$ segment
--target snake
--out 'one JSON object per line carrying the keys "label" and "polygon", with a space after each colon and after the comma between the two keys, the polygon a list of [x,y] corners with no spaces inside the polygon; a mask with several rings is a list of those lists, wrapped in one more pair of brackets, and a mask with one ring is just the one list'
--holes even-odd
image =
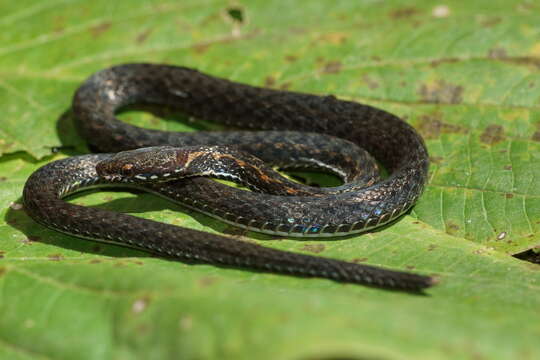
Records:
{"label": "snake", "polygon": [[[113,66],[94,73],[74,92],[72,108],[77,130],[95,153],[64,158],[44,165],[30,176],[24,186],[23,201],[26,213],[40,225],[80,238],[132,247],[182,261],[202,263],[303,277],[314,277],[381,288],[418,292],[437,283],[437,277],[396,270],[360,263],[277,249],[250,241],[192,229],[98,208],[73,204],[65,200],[73,193],[98,187],[125,187],[145,190],[243,229],[281,236],[313,238],[345,236],[374,229],[393,222],[409,210],[422,193],[427,179],[429,159],[424,141],[414,128],[398,117],[382,109],[329,95],[319,95],[253,86],[206,74],[191,68],[157,63],[130,63]],[[230,127],[229,131],[172,132],[137,127],[117,118],[118,112],[129,107],[145,105],[173,108],[190,117],[212,121]],[[317,187],[300,184],[279,174],[275,168],[312,169],[333,173],[344,183],[334,187]],[[242,183],[246,188],[233,187],[212,178],[226,179]],[[380,165],[387,173],[381,176]]]}

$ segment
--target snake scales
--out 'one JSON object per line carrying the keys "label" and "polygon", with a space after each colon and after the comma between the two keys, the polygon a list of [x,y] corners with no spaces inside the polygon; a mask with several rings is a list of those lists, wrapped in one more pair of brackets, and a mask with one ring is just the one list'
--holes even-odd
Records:
{"label": "snake scales", "polygon": [[[74,192],[96,186],[135,186],[166,197],[225,221],[252,230],[288,236],[335,236],[364,231],[391,222],[413,205],[423,190],[428,170],[428,155],[423,141],[413,128],[395,116],[380,109],[336,98],[254,87],[210,76],[188,68],[154,64],[124,64],[100,71],[89,78],[75,93],[73,104],[78,130],[94,149],[107,152],[66,158],[46,165],[32,174],[25,185],[23,197],[26,211],[36,221],[50,228],[76,236],[134,247],[180,259],[302,276],[319,277],[386,288],[417,291],[434,284],[434,278],[337,260],[277,250],[251,243],[95,208],[84,207],[68,203],[61,199]],[[338,174],[345,182],[341,187],[316,189],[284,182],[285,194],[273,189],[266,170],[259,164],[251,166],[253,177],[271,185],[270,194],[257,192],[262,185],[240,180],[256,191],[237,189],[197,175],[210,173],[218,177],[233,178],[244,171],[236,155],[237,150],[240,157],[247,152],[270,164],[286,167],[290,156],[301,167],[322,168]],[[174,107],[189,115],[252,131],[175,133],[138,128],[116,119],[115,114],[120,108],[143,103]],[[165,182],[143,183],[143,179],[169,176],[175,170],[165,170],[158,176],[148,172],[149,161],[173,159],[193,163],[199,158],[205,167],[208,154],[218,159],[217,170],[196,172],[188,177]],[[129,180],[106,172],[115,167],[127,174],[140,161],[143,170]],[[187,148],[188,152],[167,147],[138,150],[132,155],[142,156],[142,160],[122,160],[132,152],[113,154],[122,151],[164,145]],[[382,163],[391,175],[379,180],[375,163],[369,154]],[[357,169],[360,163],[366,164],[364,170]],[[236,169],[227,171],[226,164]],[[98,174],[96,166],[105,174]]]}

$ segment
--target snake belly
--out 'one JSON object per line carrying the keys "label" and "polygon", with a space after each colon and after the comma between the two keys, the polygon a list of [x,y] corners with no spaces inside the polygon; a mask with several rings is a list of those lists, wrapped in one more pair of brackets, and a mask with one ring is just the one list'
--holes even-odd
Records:
{"label": "snake belly", "polygon": [[[394,289],[417,290],[430,286],[436,282],[431,277],[319,257],[271,249],[263,246],[100,209],[83,207],[65,202],[62,198],[74,192],[95,186],[122,185],[108,182],[98,176],[95,169],[98,163],[111,157],[116,152],[153,146],[238,145],[263,160],[272,162],[275,152],[260,144],[289,140],[289,137],[317,139],[316,134],[324,134],[357,144],[382,163],[389,173],[388,177],[368,186],[352,181],[343,185],[344,191],[313,196],[282,196],[246,191],[230,187],[202,177],[188,178],[173,182],[145,185],[145,189],[246,229],[280,235],[306,237],[340,236],[365,231],[391,222],[410,208],[422,193],[426,181],[429,162],[425,143],[413,128],[397,117],[380,109],[350,101],[339,100],[332,96],[321,96],[250,86],[207,75],[190,68],[158,64],[125,64],[103,70],[91,76],[77,91],[72,102],[78,131],[94,149],[109,153],[85,155],[60,160],[46,165],[32,174],[25,185],[23,197],[26,211],[36,221],[48,227],[76,236],[134,247],[177,258],[295,275],[319,277]],[[246,131],[178,133],[138,128],[118,120],[114,114],[123,107],[141,103],[174,107],[188,115],[244,129],[264,131],[251,133]]]}

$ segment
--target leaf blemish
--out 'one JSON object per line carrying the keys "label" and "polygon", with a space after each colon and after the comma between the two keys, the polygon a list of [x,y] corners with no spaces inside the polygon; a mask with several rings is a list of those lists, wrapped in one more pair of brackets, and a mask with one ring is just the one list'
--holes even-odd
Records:
{"label": "leaf blemish", "polygon": [[508,57],[508,54],[505,48],[502,48],[499,47],[495,48],[489,49],[488,53],[488,57],[494,59],[504,59]]}
{"label": "leaf blemish", "polygon": [[322,70],[324,74],[325,73],[330,74],[335,74],[340,72],[342,67],[342,65],[340,61],[328,61],[324,66]]}
{"label": "leaf blemish", "polygon": [[510,193],[506,193],[505,196],[508,200],[509,199],[513,198],[514,195]]}
{"label": "leaf blemish", "polygon": [[202,54],[206,52],[210,47],[210,44],[208,43],[199,43],[201,44],[196,44],[192,47],[196,54]]}
{"label": "leaf blemish", "polygon": [[199,285],[202,287],[206,287],[216,283],[217,279],[214,277],[208,276],[204,276],[198,280]]}
{"label": "leaf blemish", "polygon": [[419,13],[418,9],[417,9],[413,7],[405,7],[403,8],[397,9],[390,12],[390,17],[394,19],[403,19],[411,17]]}
{"label": "leaf blemish", "polygon": [[431,163],[439,165],[440,164],[443,162],[444,158],[440,156],[430,156],[429,159]]}
{"label": "leaf blemish", "polygon": [[455,235],[460,229],[460,227],[456,224],[452,222],[448,221],[446,227],[446,232],[451,235]]}
{"label": "leaf blemish", "polygon": [[289,55],[285,56],[285,60],[288,62],[292,62],[291,63],[296,61],[297,59],[297,57],[293,55]]}
{"label": "leaf blemish", "polygon": [[480,141],[485,144],[492,145],[502,142],[505,138],[504,133],[504,128],[500,125],[493,124],[488,126],[480,136]]}
{"label": "leaf blemish", "polygon": [[2,276],[6,273],[6,269],[4,267],[0,267],[0,276]]}
{"label": "leaf blemish", "polygon": [[61,254],[50,254],[49,256],[48,254],[48,259],[52,261],[59,261],[64,259],[63,255]]}
{"label": "leaf blemish", "polygon": [[112,25],[112,23],[110,22],[104,22],[102,23],[97,25],[91,28],[90,31],[93,37],[96,38],[100,36],[100,35],[108,30],[109,30]]}
{"label": "leaf blemish", "polygon": [[498,24],[502,21],[502,18],[497,16],[495,17],[490,17],[481,19],[480,22],[481,26],[486,27],[491,27]]}
{"label": "leaf blemish", "polygon": [[432,103],[440,103],[457,104],[462,102],[462,96],[464,89],[462,86],[449,83],[443,80],[439,80],[435,82],[427,84],[422,84],[418,92],[421,97],[425,102]]}
{"label": "leaf blemish", "polygon": [[137,44],[141,44],[145,42],[152,31],[151,29],[146,29],[138,34],[135,39],[135,41]]}
{"label": "leaf blemish", "polygon": [[265,79],[265,81],[264,85],[267,87],[271,87],[275,85],[276,81],[276,79],[272,76],[267,76]]}
{"label": "leaf blemish", "polygon": [[137,314],[140,313],[146,309],[149,303],[149,298],[147,297],[142,297],[144,298],[137,299],[133,304],[131,310],[132,308],[132,312]]}
{"label": "leaf blemish", "polygon": [[286,82],[282,84],[278,87],[282,90],[286,90],[289,89],[290,85],[291,87],[291,82]]}
{"label": "leaf blemish", "polygon": [[456,63],[460,61],[458,58],[450,57],[445,57],[447,58],[442,58],[431,61],[430,66],[434,68],[440,66],[438,65],[445,64]]}
{"label": "leaf blemish", "polygon": [[325,250],[325,246],[322,244],[307,244],[303,246],[302,249],[303,250],[315,253],[319,253]]}
{"label": "leaf blemish", "polygon": [[421,116],[420,122],[417,127],[418,130],[425,139],[435,139],[439,137],[441,133],[447,133],[466,134],[470,131],[468,129],[459,125],[452,124],[441,121],[442,115],[438,113],[432,113],[434,114],[425,115]]}
{"label": "leaf blemish", "polygon": [[368,88],[373,90],[378,88],[381,85],[377,81],[368,75],[366,74],[365,74],[362,76],[362,80],[367,84]]}
{"label": "leaf blemish", "polygon": [[523,56],[521,57],[510,57],[500,58],[500,61],[501,60],[508,63],[517,65],[530,67],[534,68],[536,70],[540,69],[540,59],[539,59],[535,57],[527,56]]}
{"label": "leaf blemish", "polygon": [[240,23],[240,24],[244,22],[244,12],[242,8],[240,7],[230,7],[226,9],[226,12],[230,20],[234,22]]}
{"label": "leaf blemish", "polygon": [[366,257],[362,257],[364,258],[355,258],[350,261],[354,263],[359,263],[367,261],[369,259]]}

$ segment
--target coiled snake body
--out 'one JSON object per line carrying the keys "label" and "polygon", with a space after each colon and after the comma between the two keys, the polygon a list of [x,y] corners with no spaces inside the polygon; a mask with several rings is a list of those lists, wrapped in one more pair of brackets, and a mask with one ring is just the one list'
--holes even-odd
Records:
{"label": "coiled snake body", "polygon": [[[303,276],[311,276],[397,289],[418,290],[434,284],[434,278],[343,261],[276,250],[250,243],[95,208],[89,208],[67,203],[62,198],[76,191],[95,186],[118,185],[137,186],[247,229],[288,236],[334,236],[364,231],[387,223],[397,218],[413,205],[423,190],[427,175],[428,157],[424,143],[414,129],[394,115],[366,105],[334,98],[254,87],[210,76],[189,68],[152,64],[126,64],[100,71],[89,78],[76,92],[73,105],[79,132],[94,148],[108,153],[85,155],[60,160],[46,165],[32,174],[25,185],[23,197],[26,211],[36,221],[48,227],[80,237],[122,244],[177,258]],[[192,116],[242,128],[264,131],[174,133],[139,128],[122,122],[114,117],[119,108],[138,103],[172,106]],[[345,182],[343,186],[316,190],[280,179],[272,180],[258,159],[285,168],[292,157],[297,166],[326,169],[339,175]],[[148,167],[156,159],[200,167],[186,178],[164,182],[175,170],[165,170],[155,176]],[[256,191],[236,189],[197,175],[205,174],[234,179],[249,172],[256,181],[240,180]],[[374,162],[369,154],[382,163],[391,175],[379,180]],[[246,165],[242,157],[246,152],[256,156],[255,165]],[[130,160],[131,152],[115,153],[145,147],[157,147],[133,152],[136,160]],[[206,160],[211,157],[219,162],[211,171]],[[107,173],[116,166],[122,174]],[[270,186],[270,194],[256,192]],[[159,183],[145,183],[149,179],[159,178]],[[133,174],[134,165],[142,169],[140,173]],[[367,168],[357,169],[360,163],[367,164]]]}

